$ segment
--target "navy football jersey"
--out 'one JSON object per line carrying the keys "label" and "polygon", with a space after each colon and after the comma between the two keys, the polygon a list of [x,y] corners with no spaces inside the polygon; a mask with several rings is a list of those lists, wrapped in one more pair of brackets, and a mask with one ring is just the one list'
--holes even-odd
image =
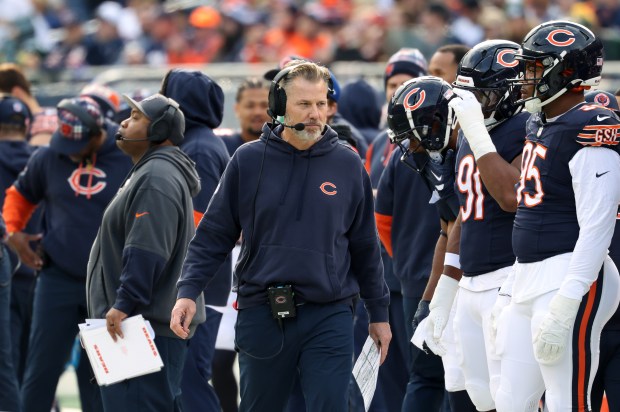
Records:
{"label": "navy football jersey", "polygon": [[528,122],[528,132],[523,151],[521,178],[517,188],[518,207],[513,230],[513,250],[519,262],[524,263],[540,261],[549,257],[573,251],[579,234],[579,228],[569,163],[578,150],[584,147],[605,147],[618,150],[620,121],[614,112],[601,106],[581,103],[562,115],[553,122],[545,123],[536,115],[531,116]]}
{"label": "navy football jersey", "polygon": [[[461,230],[460,253],[461,268],[464,272],[464,276],[474,276],[490,272],[511,265],[515,259],[512,248],[512,231],[515,214],[502,210],[500,206],[489,193],[484,185],[470,146],[464,137],[462,131],[459,131],[459,146],[456,163],[456,192],[458,196],[462,218]],[[521,154],[526,134],[526,124],[529,114],[522,113],[507,120],[491,130],[490,135],[499,155],[505,160],[510,163]]]}
{"label": "navy football jersey", "polygon": [[408,158],[407,161],[413,161],[417,168],[421,170],[421,174],[426,184],[432,192],[430,203],[435,204],[439,213],[441,219],[445,221],[454,221],[458,215],[459,208],[458,199],[454,191],[455,167],[455,154],[453,150],[449,149],[445,152],[443,162],[440,163],[432,161],[427,153],[415,153]]}

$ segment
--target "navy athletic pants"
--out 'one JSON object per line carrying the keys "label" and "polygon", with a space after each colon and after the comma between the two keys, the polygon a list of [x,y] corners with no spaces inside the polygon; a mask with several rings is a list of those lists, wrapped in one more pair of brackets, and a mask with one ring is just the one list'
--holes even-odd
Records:
{"label": "navy athletic pants", "polygon": [[210,307],[206,307],[206,321],[198,326],[194,335],[190,340],[181,385],[184,412],[221,412],[219,399],[210,381],[212,377],[212,366],[215,349],[215,344],[222,314]]}
{"label": "navy athletic pants", "polygon": [[[32,412],[49,412],[53,402],[58,380],[69,360],[78,329],[78,324],[83,322],[87,315],[86,305],[85,278],[77,278],[65,273],[55,266],[44,268],[37,279],[34,297],[33,316],[25,371],[21,390],[22,410]],[[77,374],[82,409],[86,412],[100,410],[101,406],[96,383],[91,383],[90,379],[94,376],[84,350],[82,348]]]}
{"label": "navy athletic pants", "polygon": [[239,352],[241,405],[240,403],[239,412],[260,411],[282,411],[286,404],[297,374],[299,378],[308,411],[341,412],[347,410],[349,380],[352,370],[353,335],[352,307],[347,304],[329,304],[321,305],[308,303],[297,307],[297,316],[279,322],[273,318],[268,304],[244,309],[239,311],[236,327],[236,342]]}

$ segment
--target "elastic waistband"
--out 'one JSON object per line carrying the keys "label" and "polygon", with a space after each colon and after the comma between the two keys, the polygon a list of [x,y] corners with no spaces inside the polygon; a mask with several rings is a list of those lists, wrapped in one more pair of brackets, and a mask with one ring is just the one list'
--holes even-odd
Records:
{"label": "elastic waistband", "polygon": [[[260,292],[262,293],[250,296],[245,296],[237,295],[237,309],[239,310],[261,305],[268,305],[269,303],[267,295],[267,292]],[[302,306],[306,304],[328,305],[337,304],[346,304],[352,307],[355,296],[353,296],[326,302],[318,302],[306,300],[297,295],[295,297],[295,302],[296,306]]]}

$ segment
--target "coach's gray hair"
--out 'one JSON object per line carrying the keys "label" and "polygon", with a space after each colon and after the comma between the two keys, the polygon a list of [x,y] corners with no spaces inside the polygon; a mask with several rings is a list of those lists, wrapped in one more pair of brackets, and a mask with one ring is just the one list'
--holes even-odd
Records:
{"label": "coach's gray hair", "polygon": [[283,67],[285,68],[292,67],[292,68],[285,78],[280,83],[282,88],[287,91],[289,86],[294,79],[299,77],[311,82],[316,82],[323,81],[329,86],[331,75],[327,68],[313,62],[307,61],[293,60]]}

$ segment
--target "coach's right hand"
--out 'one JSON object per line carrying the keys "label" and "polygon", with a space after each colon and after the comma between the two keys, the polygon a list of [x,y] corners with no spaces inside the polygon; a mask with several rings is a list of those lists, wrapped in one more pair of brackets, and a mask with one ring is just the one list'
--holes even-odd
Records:
{"label": "coach's right hand", "polygon": [[38,234],[34,235],[23,232],[14,232],[9,234],[7,242],[8,246],[15,251],[15,252],[19,257],[20,261],[25,265],[37,271],[41,270],[43,265],[43,260],[30,246],[29,242],[38,241],[42,239],[42,234]]}
{"label": "coach's right hand", "polygon": [[181,298],[176,301],[176,304],[172,310],[171,315],[170,328],[176,335],[183,339],[187,339],[190,333],[189,326],[196,312],[196,305],[195,301],[187,298]]}

